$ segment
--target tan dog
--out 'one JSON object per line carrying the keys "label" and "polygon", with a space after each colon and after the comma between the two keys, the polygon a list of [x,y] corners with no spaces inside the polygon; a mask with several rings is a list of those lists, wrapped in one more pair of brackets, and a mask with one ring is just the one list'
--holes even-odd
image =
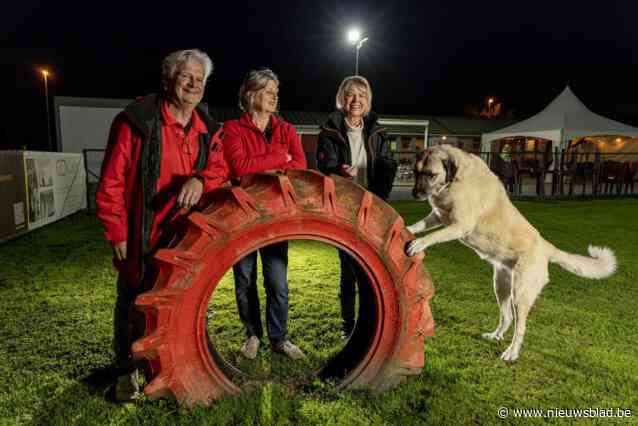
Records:
{"label": "tan dog", "polygon": [[548,262],[558,263],[562,268],[583,278],[601,279],[611,276],[616,270],[616,257],[610,248],[589,247],[589,257],[568,253],[560,250],[544,239],[513,205],[500,181],[480,158],[448,145],[431,147],[419,154],[415,166],[415,185],[412,196],[420,200],[428,200],[433,210],[426,218],[406,228],[414,234],[442,226],[446,227],[410,242],[407,252],[412,256],[436,244],[458,239],[465,245],[475,250],[479,257],[486,260],[494,266],[493,283],[500,314],[499,324],[495,331],[482,335],[491,340],[501,340],[514,318],[515,329],[512,341],[501,357],[504,361],[513,361],[518,358],[523,341],[528,314],[535,300],[548,281]]}

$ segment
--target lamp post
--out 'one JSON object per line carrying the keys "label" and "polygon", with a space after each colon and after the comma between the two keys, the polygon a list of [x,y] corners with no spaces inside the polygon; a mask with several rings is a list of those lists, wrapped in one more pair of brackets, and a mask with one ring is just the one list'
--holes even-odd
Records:
{"label": "lamp post", "polygon": [[490,97],[488,100],[488,117],[490,117],[492,112],[492,105],[494,101],[494,98]]}
{"label": "lamp post", "polygon": [[358,75],[359,56],[359,52],[362,46],[368,39],[368,37],[361,37],[360,31],[356,29],[353,29],[348,32],[347,36],[350,43],[355,44],[356,48],[355,59],[355,75]]}
{"label": "lamp post", "polygon": [[48,140],[49,151],[53,151],[52,139],[51,139],[49,106],[48,91],[48,78],[49,72],[44,68],[41,72],[44,78],[45,97],[46,113],[47,130]]}

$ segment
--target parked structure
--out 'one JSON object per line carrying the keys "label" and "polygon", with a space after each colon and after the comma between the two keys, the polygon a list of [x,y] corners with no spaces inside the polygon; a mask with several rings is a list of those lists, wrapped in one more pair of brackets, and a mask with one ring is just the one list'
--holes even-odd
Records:
{"label": "parked structure", "polygon": [[[539,113],[527,119],[499,130],[482,134],[482,151],[491,168],[519,195],[589,195],[633,193],[637,177],[638,163],[638,128],[595,114],[567,87]],[[536,190],[530,191],[524,189],[525,181]]]}

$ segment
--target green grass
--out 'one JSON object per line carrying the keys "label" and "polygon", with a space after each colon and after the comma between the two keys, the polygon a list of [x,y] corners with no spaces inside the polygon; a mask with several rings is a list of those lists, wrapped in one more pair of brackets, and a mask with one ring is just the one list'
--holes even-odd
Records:
{"label": "green grass", "polygon": [[[275,380],[279,383],[290,384],[312,381],[312,377],[328,360],[345,346],[345,342],[340,339],[340,320],[338,290],[339,262],[337,251],[334,247],[320,242],[303,240],[290,242],[288,275],[289,287],[289,339],[294,343],[303,342],[302,346],[307,353],[307,359],[292,363],[287,359],[279,355],[273,355],[268,348],[268,338],[263,338],[258,358],[253,361],[245,359],[238,351],[246,338],[237,312],[232,271],[228,271],[217,286],[209,304],[208,315],[208,332],[220,354],[225,360],[245,373],[248,377],[235,380],[237,384],[253,380]],[[264,335],[266,335],[265,310],[265,291],[259,280],[259,296]],[[259,268],[258,277],[262,277],[260,261],[258,261]]]}
{"label": "green grass", "polygon": [[[638,262],[638,199],[596,201],[516,202],[521,212],[553,243],[563,249],[585,254],[588,243],[611,246],[616,252],[621,266],[616,276],[599,282],[581,279],[551,265],[549,282],[530,316],[521,358],[512,365],[506,365],[498,358],[509,342],[492,343],[479,338],[482,332],[494,330],[499,316],[491,286],[491,268],[470,250],[455,242],[432,247],[424,260],[438,290],[431,303],[436,324],[435,336],[425,343],[426,366],[423,373],[390,392],[380,394],[362,391],[337,392],[332,384],[314,381],[298,390],[289,384],[307,377],[343,344],[338,337],[338,263],[335,248],[313,242],[290,242],[290,337],[307,351],[309,360],[294,364],[262,347],[257,363],[243,362],[237,354],[243,338],[235,307],[231,275],[221,281],[210,304],[208,327],[225,359],[266,383],[239,396],[225,397],[210,408],[185,408],[171,401],[141,401],[129,406],[114,405],[105,396],[109,384],[107,370],[112,360],[110,344],[115,285],[110,253],[95,218],[79,215],[0,245],[0,424],[151,424],[347,424],[540,424],[585,423],[571,419],[498,419],[498,407],[541,409],[623,408],[632,410],[632,419],[593,419],[594,424],[638,424]],[[413,202],[398,202],[394,207],[411,223],[423,216],[425,205]],[[265,300],[261,289],[262,311]]]}

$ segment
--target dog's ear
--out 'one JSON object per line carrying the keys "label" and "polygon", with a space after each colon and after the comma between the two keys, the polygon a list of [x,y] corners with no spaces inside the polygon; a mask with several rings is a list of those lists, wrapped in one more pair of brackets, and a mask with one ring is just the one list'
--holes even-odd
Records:
{"label": "dog's ear", "polygon": [[446,172],[446,183],[449,183],[453,182],[456,176],[458,168],[456,164],[453,159],[448,157],[447,159],[443,159],[442,162],[444,168]]}

